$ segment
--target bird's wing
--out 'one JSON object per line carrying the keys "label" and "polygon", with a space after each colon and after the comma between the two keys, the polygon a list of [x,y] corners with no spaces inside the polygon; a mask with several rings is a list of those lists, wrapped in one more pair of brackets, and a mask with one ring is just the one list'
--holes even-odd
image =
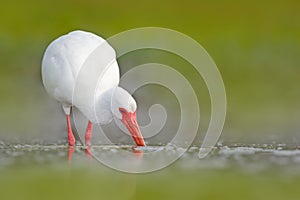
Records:
{"label": "bird's wing", "polygon": [[52,96],[59,101],[67,103],[72,103],[72,93],[75,81],[76,78],[80,70],[90,55],[98,46],[102,44],[105,40],[98,36],[94,34],[88,32],[82,31],[73,31],[66,35],[61,36],[52,42],[48,47],[44,55],[42,65],[42,76],[44,85],[48,93]]}

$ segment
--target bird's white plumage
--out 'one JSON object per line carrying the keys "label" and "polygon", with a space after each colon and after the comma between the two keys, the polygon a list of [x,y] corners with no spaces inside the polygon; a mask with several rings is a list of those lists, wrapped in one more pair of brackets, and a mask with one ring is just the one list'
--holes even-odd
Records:
{"label": "bird's white plumage", "polygon": [[[115,51],[104,39],[94,34],[83,31],[74,31],[62,36],[52,42],[47,48],[42,61],[42,75],[43,83],[47,92],[53,97],[65,105],[65,111],[68,110],[68,106],[76,106],[90,121],[104,124],[110,122],[113,117],[117,115],[112,109],[114,102],[123,102],[119,105],[135,112],[136,106],[135,101],[128,92],[118,87],[119,81],[119,68],[116,59]],[[113,97],[119,97],[118,101],[114,100]],[[74,91],[76,95],[74,99]]]}

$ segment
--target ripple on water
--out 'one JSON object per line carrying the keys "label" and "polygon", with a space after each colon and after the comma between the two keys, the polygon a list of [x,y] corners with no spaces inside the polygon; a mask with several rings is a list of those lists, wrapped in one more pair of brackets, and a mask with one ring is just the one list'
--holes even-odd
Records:
{"label": "ripple on water", "polygon": [[[180,160],[173,165],[187,169],[201,169],[205,168],[210,169],[225,169],[235,167],[250,171],[254,171],[267,170],[271,168],[277,167],[287,171],[292,170],[299,170],[300,156],[300,150],[284,144],[276,145],[259,144],[249,145],[235,145],[227,146],[222,144],[214,148],[214,151],[205,158],[200,160],[198,157],[199,147],[195,146],[190,147],[187,151],[183,148],[169,144],[167,145],[139,147],[134,147],[127,145],[105,145],[93,146],[91,150],[97,155],[102,156],[106,156],[115,155],[125,150],[129,152],[140,151],[145,154],[150,153],[157,153],[160,159],[172,155],[183,155]],[[40,164],[59,163],[65,162],[68,155],[68,145],[57,145],[19,144],[9,145],[0,142],[0,168],[7,168],[14,165],[24,165],[30,163]],[[82,146],[75,147],[74,155],[78,160],[82,159],[86,159],[86,155],[83,153],[86,147]]]}

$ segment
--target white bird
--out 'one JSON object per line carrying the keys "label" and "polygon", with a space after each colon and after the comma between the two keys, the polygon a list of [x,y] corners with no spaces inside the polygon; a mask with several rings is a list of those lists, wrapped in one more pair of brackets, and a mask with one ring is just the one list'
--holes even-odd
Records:
{"label": "white bird", "polygon": [[[118,86],[119,82],[119,68],[114,49],[102,38],[92,33],[78,30],[71,32],[56,39],[48,46],[43,57],[42,64],[42,76],[43,84],[48,94],[57,100],[62,103],[63,109],[66,115],[68,131],[68,142],[70,146],[75,145],[75,139],[71,128],[70,117],[71,106],[73,106],[79,109],[85,116],[89,120],[85,135],[85,144],[90,146],[90,141],[92,134],[92,123],[108,124],[114,118],[119,119],[126,126],[135,142],[139,146],[146,146],[138,126],[136,118],[136,111],[137,107],[136,102],[132,96],[125,90]],[[95,91],[94,83],[101,74],[101,80]],[[74,98],[74,91],[77,91],[78,95]]]}

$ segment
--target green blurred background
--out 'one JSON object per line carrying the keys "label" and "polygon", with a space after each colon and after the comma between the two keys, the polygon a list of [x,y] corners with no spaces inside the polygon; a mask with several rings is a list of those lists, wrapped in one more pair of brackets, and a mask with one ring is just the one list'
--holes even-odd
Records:
{"label": "green blurred background", "polygon": [[[60,106],[46,95],[41,83],[40,68],[42,56],[48,44],[55,38],[72,30],[79,29],[91,31],[106,38],[123,31],[134,28],[149,26],[170,28],[188,35],[198,41],[208,52],[216,63],[222,75],[226,89],[228,102],[227,119],[221,139],[224,143],[286,143],[292,145],[299,145],[300,91],[298,87],[300,70],[300,2],[296,0],[276,1],[239,1],[235,0],[223,1],[131,1],[63,0],[41,1],[34,0],[22,1],[13,0],[1,2],[0,35],[0,108],[0,139],[8,142],[41,140],[55,142],[57,133],[65,131],[64,117],[60,111]],[[151,196],[149,190],[153,192],[153,198],[163,197],[173,199],[180,199],[191,196],[186,199],[212,198],[228,198],[233,199],[239,197],[245,199],[278,199],[296,191],[295,182],[299,184],[299,179],[288,180],[286,186],[290,189],[282,193],[278,190],[274,193],[270,191],[282,188],[282,179],[274,174],[267,174],[260,179],[245,175],[234,174],[234,170],[222,172],[187,172],[187,176],[168,171],[161,177],[152,174],[142,177],[138,176],[136,183],[141,183],[141,187],[133,197],[140,199]],[[1,175],[1,184],[22,188],[21,179],[29,180],[28,189],[22,192],[32,192],[33,196],[25,197],[33,199],[36,184],[49,179],[40,169],[35,173],[29,170],[16,169]],[[74,185],[81,184],[80,180],[89,182],[91,177],[91,185],[98,184],[97,179],[90,174],[86,176],[80,175],[78,180],[72,179]],[[216,190],[204,188],[202,192],[197,190],[197,183],[201,189],[201,179],[210,182]],[[60,174],[52,171],[53,179],[48,185],[44,183],[39,187],[53,187],[55,182],[60,180]],[[259,190],[261,184],[269,184],[277,182],[255,197],[251,191]],[[60,192],[73,196],[68,193],[71,189],[69,179],[64,177],[65,182],[60,182],[65,189]],[[180,190],[180,180],[187,190],[184,195],[171,195],[173,190]],[[89,193],[85,187],[83,196],[99,199],[94,194],[98,192],[101,198],[101,192],[96,189]],[[110,183],[111,179],[99,174],[95,174],[108,182],[108,187],[113,186],[114,182]],[[218,182],[223,177],[228,181],[234,180],[236,184],[227,185],[225,181]],[[235,190],[240,188],[240,193],[229,194],[226,190]],[[157,184],[165,184],[169,187],[165,190],[158,188]],[[16,176],[25,173],[33,173],[28,177]],[[109,172],[120,178],[121,174]],[[5,187],[1,187],[3,191],[9,194]],[[74,174],[82,174],[80,170]]]}

